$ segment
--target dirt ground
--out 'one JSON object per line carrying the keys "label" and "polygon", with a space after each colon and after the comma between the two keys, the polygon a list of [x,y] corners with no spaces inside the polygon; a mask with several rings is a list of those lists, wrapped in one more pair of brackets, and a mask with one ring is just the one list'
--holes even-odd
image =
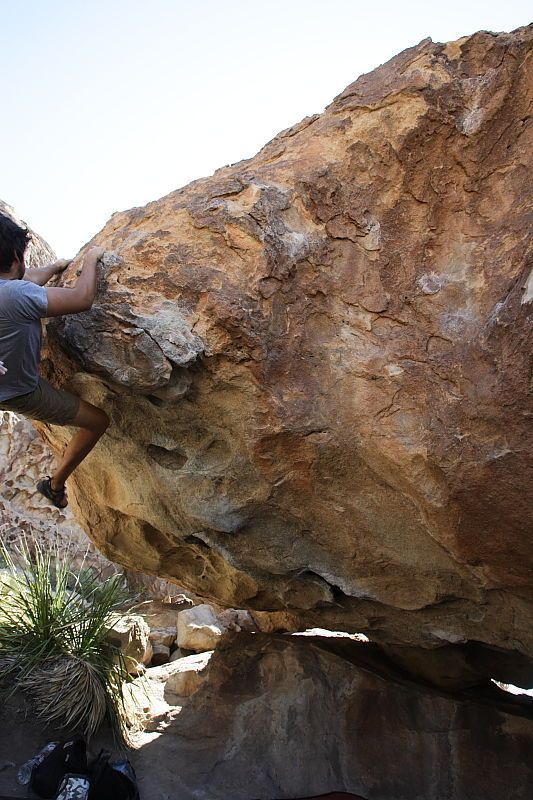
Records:
{"label": "dirt ground", "polygon": [[[65,734],[46,727],[36,722],[22,702],[17,697],[0,710],[0,797],[26,798],[30,796],[27,788],[19,785],[15,779],[19,766],[33,756],[48,742],[65,738]],[[167,749],[162,731],[165,726],[165,711],[153,726],[156,730],[145,732],[137,736],[134,749],[128,749],[127,756],[134,766],[138,778],[141,800],[181,800],[176,793],[176,777],[172,769],[173,758],[171,748],[175,747],[175,742],[169,742]],[[109,731],[103,730],[91,742],[89,748],[89,757],[95,757],[103,747],[111,750],[113,759],[124,756],[117,748]],[[150,746],[143,754],[143,745],[149,744],[158,737],[158,761],[154,764]],[[178,713],[180,708],[176,708],[173,713]]]}

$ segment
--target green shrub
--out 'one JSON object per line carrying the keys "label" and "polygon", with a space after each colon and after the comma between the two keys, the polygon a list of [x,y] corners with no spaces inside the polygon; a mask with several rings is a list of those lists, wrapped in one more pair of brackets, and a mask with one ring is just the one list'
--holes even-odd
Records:
{"label": "green shrub", "polygon": [[68,554],[61,553],[55,548],[45,550],[37,544],[24,542],[13,554],[0,541],[0,556],[7,568],[0,572],[0,670],[3,692],[23,691],[31,700],[38,716],[48,723],[73,731],[82,731],[89,739],[107,716],[115,735],[123,741],[127,736],[126,723],[128,714],[125,702],[125,682],[129,680],[125,659],[120,650],[108,640],[109,629],[118,609],[131,598],[121,575],[114,575],[105,579],[91,571],[82,569],[77,575],[69,564]]}

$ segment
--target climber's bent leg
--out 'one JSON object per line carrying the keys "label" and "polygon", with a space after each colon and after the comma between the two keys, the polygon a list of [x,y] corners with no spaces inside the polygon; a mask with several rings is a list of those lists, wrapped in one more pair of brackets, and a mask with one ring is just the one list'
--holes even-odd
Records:
{"label": "climber's bent leg", "polygon": [[80,428],[68,444],[61,461],[54,475],[39,482],[38,490],[48,498],[56,507],[63,508],[67,505],[64,484],[73,471],[94,447],[109,425],[109,418],[103,410],[81,399],[77,396],[65,390],[52,387],[45,379],[40,378],[35,391],[0,402],[0,409],[7,410],[34,420],[62,426],[67,425]]}
{"label": "climber's bent leg", "polygon": [[78,411],[69,424],[80,428],[68,444],[60,464],[52,476],[48,476],[37,484],[38,491],[46,497],[58,508],[65,508],[68,504],[65,488],[65,482],[75,469],[94,447],[109,425],[109,418],[103,410],[83,400],[78,399]]}
{"label": "climber's bent leg", "polygon": [[67,479],[93,448],[109,426],[109,417],[103,410],[85,401],[80,399],[77,414],[69,424],[80,428],[68,444],[58,467],[51,478],[51,488],[56,491],[61,489]]}

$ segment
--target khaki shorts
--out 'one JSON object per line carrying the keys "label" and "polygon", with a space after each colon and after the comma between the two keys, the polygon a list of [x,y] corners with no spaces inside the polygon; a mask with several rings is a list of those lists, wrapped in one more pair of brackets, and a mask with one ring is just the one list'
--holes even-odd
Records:
{"label": "khaki shorts", "polygon": [[44,378],[40,378],[35,391],[6,400],[0,402],[0,409],[13,412],[28,418],[56,425],[66,425],[72,422],[78,411],[81,399],[67,391],[55,389]]}

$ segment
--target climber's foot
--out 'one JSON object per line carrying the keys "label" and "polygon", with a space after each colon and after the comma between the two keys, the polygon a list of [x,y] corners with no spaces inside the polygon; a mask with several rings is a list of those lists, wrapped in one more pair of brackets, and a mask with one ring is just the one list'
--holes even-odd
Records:
{"label": "climber's foot", "polygon": [[68,504],[65,487],[60,487],[55,490],[52,486],[52,480],[50,476],[46,476],[46,478],[38,482],[36,487],[39,492],[52,502],[55,507],[62,509],[66,508]]}

